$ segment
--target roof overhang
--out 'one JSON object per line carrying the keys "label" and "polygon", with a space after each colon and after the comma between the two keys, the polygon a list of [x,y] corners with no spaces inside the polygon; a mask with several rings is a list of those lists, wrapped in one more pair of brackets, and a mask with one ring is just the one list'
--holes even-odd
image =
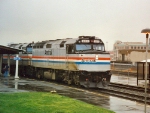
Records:
{"label": "roof overhang", "polygon": [[17,49],[16,49],[5,46],[0,45],[0,54],[20,54],[18,53],[22,51],[23,50]]}

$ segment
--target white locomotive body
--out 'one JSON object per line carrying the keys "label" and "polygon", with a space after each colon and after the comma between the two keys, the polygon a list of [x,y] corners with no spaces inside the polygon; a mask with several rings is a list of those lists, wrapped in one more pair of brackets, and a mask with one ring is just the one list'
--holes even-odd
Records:
{"label": "white locomotive body", "polygon": [[77,38],[72,39],[74,38],[61,39],[44,41],[35,43],[29,44],[24,48],[25,52],[24,53],[20,53],[21,60],[19,64],[20,68],[20,74],[32,77],[36,77],[42,79],[42,78],[55,80],[59,81],[63,81],[69,84],[84,85],[82,86],[89,87],[103,87],[107,85],[110,81],[111,76],[110,69],[110,54],[107,52],[105,50],[104,44],[102,40],[93,36],[80,36]]}

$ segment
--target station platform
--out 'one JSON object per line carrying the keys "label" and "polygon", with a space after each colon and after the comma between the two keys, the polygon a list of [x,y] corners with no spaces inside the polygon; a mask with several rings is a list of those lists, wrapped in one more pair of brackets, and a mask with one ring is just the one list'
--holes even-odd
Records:
{"label": "station platform", "polygon": [[15,92],[13,93],[18,92],[30,92],[26,90],[24,90],[18,89],[18,83],[23,79],[21,78],[22,79],[17,79],[15,80],[14,76],[7,76],[9,77],[0,76],[0,93],[7,93],[5,92],[10,93],[11,93]]}
{"label": "station platform", "polygon": [[[137,82],[137,78],[134,76],[132,76],[128,75],[130,76],[126,75],[121,75],[113,74],[111,77],[111,82],[116,83],[118,83],[128,85],[135,86],[144,87],[145,85],[145,80],[138,80],[138,84]],[[148,80],[147,81],[147,87],[150,88],[150,84]]]}

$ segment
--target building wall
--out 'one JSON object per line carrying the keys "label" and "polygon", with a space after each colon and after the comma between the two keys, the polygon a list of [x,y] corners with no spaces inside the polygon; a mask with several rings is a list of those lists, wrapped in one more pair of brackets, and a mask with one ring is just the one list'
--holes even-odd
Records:
{"label": "building wall", "polygon": [[[132,51],[134,52],[131,52],[130,58],[132,62],[138,62],[144,60],[145,60],[146,52]],[[148,52],[148,54],[147,58],[150,59],[150,52]]]}
{"label": "building wall", "polygon": [[[146,52],[145,53],[146,49],[146,44],[141,42],[126,42],[116,41],[114,44],[113,51],[113,55],[110,55],[113,57],[110,59],[113,59],[113,61],[126,62],[131,62],[133,63],[138,62],[144,60],[145,60]],[[150,59],[150,45],[148,45],[148,59]]]}

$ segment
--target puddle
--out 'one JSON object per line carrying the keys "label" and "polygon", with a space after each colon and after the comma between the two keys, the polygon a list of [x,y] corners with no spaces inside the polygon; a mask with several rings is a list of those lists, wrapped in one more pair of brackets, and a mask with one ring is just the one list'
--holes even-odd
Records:
{"label": "puddle", "polygon": [[11,92],[6,90],[7,91],[3,90],[1,90],[0,93],[7,92]]}

